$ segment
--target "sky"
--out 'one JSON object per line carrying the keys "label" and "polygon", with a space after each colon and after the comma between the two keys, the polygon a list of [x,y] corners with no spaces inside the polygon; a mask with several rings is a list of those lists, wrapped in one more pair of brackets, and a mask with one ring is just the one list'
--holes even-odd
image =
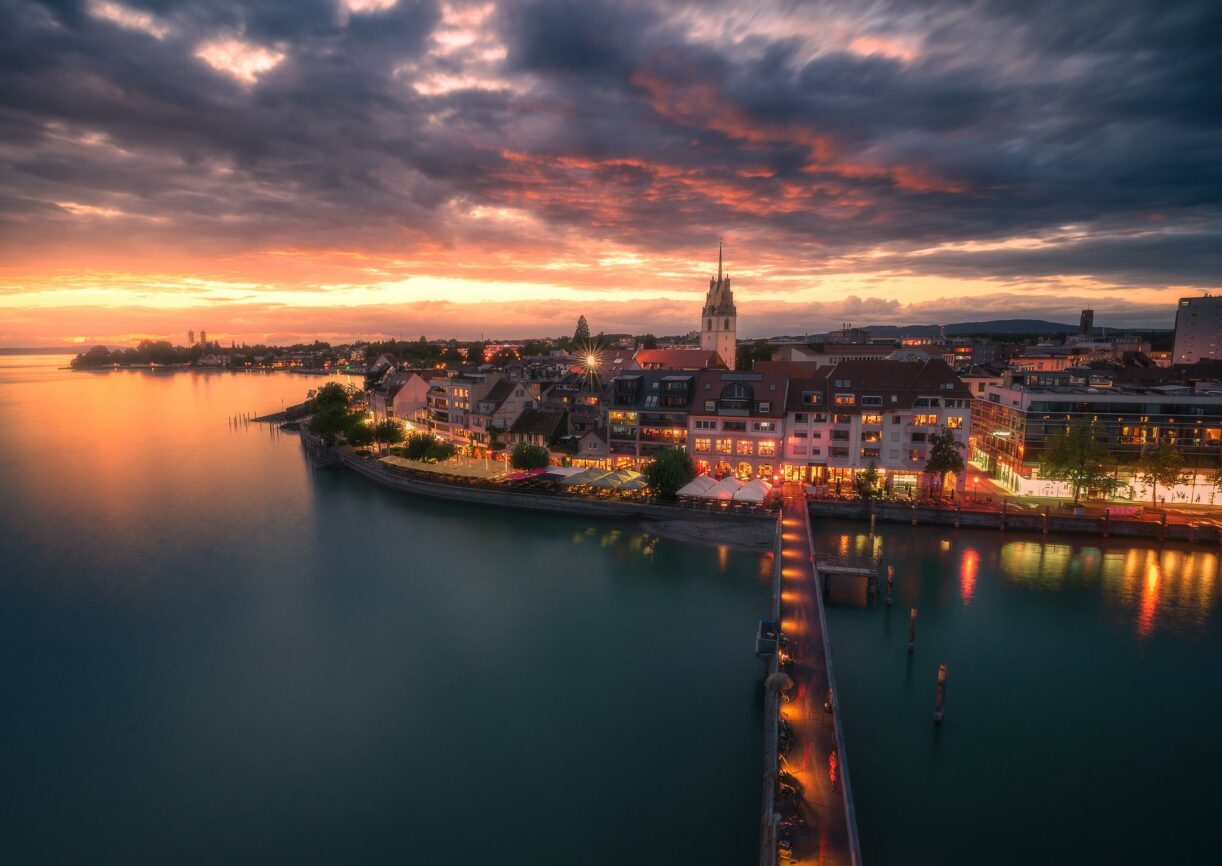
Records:
{"label": "sky", "polygon": [[389,337],[509,338],[569,334],[582,313],[594,331],[679,334],[695,329],[720,239],[734,286],[740,337],[798,334],[854,325],[932,323],[1025,317],[1071,322],[1088,306],[1101,326],[1171,327],[1176,299],[1222,285],[1222,4],[1214,0],[932,0],[669,2],[662,0],[482,0],[0,0],[0,346],[123,343],[149,337],[184,342],[188,328],[239,343]]}

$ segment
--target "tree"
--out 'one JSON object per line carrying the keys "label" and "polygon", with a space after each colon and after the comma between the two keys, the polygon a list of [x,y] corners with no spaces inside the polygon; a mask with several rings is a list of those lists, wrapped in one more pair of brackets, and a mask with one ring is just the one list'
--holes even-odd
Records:
{"label": "tree", "polygon": [[578,319],[573,339],[573,343],[580,345],[589,343],[591,336],[589,325],[584,315],[580,315]]}
{"label": "tree", "polygon": [[478,366],[486,362],[486,348],[487,344],[483,342],[476,342],[469,345],[467,351],[467,363]]}
{"label": "tree", "polygon": [[386,419],[374,425],[373,430],[374,441],[381,445],[394,445],[404,441],[406,435],[401,423],[392,419]]}
{"label": "tree", "polygon": [[668,448],[658,452],[652,461],[646,465],[642,473],[648,486],[660,498],[666,500],[674,499],[679,489],[696,477],[696,467],[692,457],[682,448]]}
{"label": "tree", "polygon": [[337,435],[348,432],[354,425],[354,421],[360,417],[358,413],[351,412],[347,407],[346,402],[344,405],[332,403],[314,411],[308,425],[311,432],[327,441],[333,441]]}
{"label": "tree", "polygon": [[739,344],[736,349],[735,368],[740,371],[749,371],[753,369],[755,361],[771,359],[774,347],[765,340],[756,340],[749,343]]}
{"label": "tree", "polygon": [[373,443],[375,439],[375,431],[373,426],[367,423],[362,419],[352,423],[345,432],[345,439],[349,445],[360,447],[369,445]]}
{"label": "tree", "polygon": [[656,350],[658,346],[658,341],[656,336],[652,334],[646,334],[641,338],[640,347],[646,350]]}
{"label": "tree", "polygon": [[939,493],[948,473],[962,473],[964,466],[964,461],[960,451],[964,447],[945,426],[929,436],[930,452],[924,471],[938,478]]}
{"label": "tree", "polygon": [[406,438],[404,448],[404,456],[408,459],[420,461],[424,461],[428,459],[436,439],[433,435],[425,433],[414,433]]}
{"label": "tree", "polygon": [[319,388],[309,403],[310,409],[315,412],[331,406],[339,406],[346,410],[350,404],[350,395],[344,385],[338,382],[328,382]]}
{"label": "tree", "polygon": [[857,476],[856,483],[859,495],[866,499],[871,499],[877,493],[880,481],[880,475],[875,460],[870,460],[866,468]]}
{"label": "tree", "polygon": [[1177,449],[1168,444],[1163,444],[1142,453],[1137,463],[1137,468],[1141,481],[1151,489],[1151,502],[1153,507],[1157,507],[1157,491],[1159,484],[1169,488],[1181,482],[1184,458]]}
{"label": "tree", "polygon": [[503,449],[503,444],[500,439],[501,435],[505,433],[505,429],[494,424],[488,424],[486,428],[489,438],[489,449],[498,451]]}
{"label": "tree", "polygon": [[1079,504],[1081,491],[1086,488],[1102,488],[1109,492],[1115,488],[1116,480],[1109,470],[1111,460],[1110,453],[1105,444],[1098,441],[1093,429],[1083,421],[1070,426],[1065,432],[1050,438],[1040,460],[1040,475],[1048,479],[1066,482],[1073,487],[1073,505]]}
{"label": "tree", "polygon": [[512,468],[526,470],[547,467],[550,462],[550,453],[547,447],[525,443],[517,443],[512,450],[510,461]]}

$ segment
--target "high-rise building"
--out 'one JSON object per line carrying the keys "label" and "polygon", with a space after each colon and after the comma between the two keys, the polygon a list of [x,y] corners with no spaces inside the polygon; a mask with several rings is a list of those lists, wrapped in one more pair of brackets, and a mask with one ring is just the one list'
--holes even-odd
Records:
{"label": "high-rise building", "polygon": [[206,348],[207,344],[207,337],[206,330],[200,330],[200,345]]}
{"label": "high-rise building", "polygon": [[731,371],[735,369],[736,353],[736,312],[728,274],[723,276],[722,261],[722,250],[719,243],[719,259],[717,276],[710,279],[710,284],[703,311],[701,326],[700,349],[716,351]]}
{"label": "high-rise building", "polygon": [[188,337],[187,344],[188,348],[193,347],[195,343],[195,333],[193,329],[188,331]]}
{"label": "high-rise building", "polygon": [[1222,296],[1206,294],[1202,297],[1181,298],[1177,309],[1173,353],[1173,363],[1193,363],[1201,359],[1216,359],[1222,357],[1219,352],[1222,332]]}
{"label": "high-rise building", "polygon": [[1079,335],[1086,336],[1091,336],[1094,329],[1094,315],[1092,309],[1084,309],[1081,313],[1079,328]]}

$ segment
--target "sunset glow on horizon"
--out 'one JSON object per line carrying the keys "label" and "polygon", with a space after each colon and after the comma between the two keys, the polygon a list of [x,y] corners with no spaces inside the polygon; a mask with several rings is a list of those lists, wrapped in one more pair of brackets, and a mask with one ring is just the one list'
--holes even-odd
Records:
{"label": "sunset glow on horizon", "polygon": [[918,9],[834,2],[765,2],[755,11],[720,3],[406,1],[25,3],[0,7],[8,68],[1,72],[4,192],[0,213],[0,346],[118,344],[205,328],[215,339],[274,343],[383,337],[514,338],[568,334],[581,313],[595,332],[681,334],[690,331],[722,238],[741,313],[740,337],[802,334],[852,324],[908,324],[1019,318],[1072,321],[1089,306],[1103,327],[1170,327],[1177,297],[1219,287],[1221,250],[1215,122],[1198,113],[1209,87],[1192,71],[1208,58],[1208,3],[1194,15],[1162,16],[1154,4],[1083,4],[1073,40],[1051,38],[1067,26],[1056,8],[1035,5],[1019,27],[1005,11],[932,2]]}

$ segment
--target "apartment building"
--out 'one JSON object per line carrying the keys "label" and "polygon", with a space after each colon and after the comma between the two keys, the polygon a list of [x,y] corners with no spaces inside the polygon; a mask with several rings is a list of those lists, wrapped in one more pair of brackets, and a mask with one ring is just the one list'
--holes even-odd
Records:
{"label": "apartment building", "polygon": [[[787,479],[815,483],[851,483],[861,470],[873,464],[879,470],[887,486],[907,485],[918,486],[929,454],[930,435],[945,426],[963,445],[966,460],[973,395],[944,360],[933,359],[922,361],[850,361],[819,369],[814,377],[790,381],[784,426],[783,472]],[[962,489],[962,474],[954,482]]]}
{"label": "apartment building", "polygon": [[1144,449],[1170,444],[1185,458],[1184,483],[1158,493],[1169,502],[1197,503],[1213,501],[1211,481],[1222,460],[1222,386],[1217,382],[1166,381],[1161,384],[1116,384],[1097,375],[1088,380],[1070,370],[1059,379],[1016,374],[1001,384],[988,385],[984,399],[977,401],[972,420],[971,461],[1007,488],[1022,495],[1072,496],[1070,485],[1041,477],[1040,460],[1050,441],[1076,423],[1090,424],[1115,461],[1115,478],[1121,485],[1112,498],[1148,501],[1150,494],[1133,469]]}
{"label": "apartment building", "polygon": [[790,379],[785,372],[748,372],[706,371],[697,374],[687,433],[688,450],[695,460],[698,470],[720,476],[732,474],[741,479],[762,478],[771,481],[781,472],[782,454],[781,447]]}
{"label": "apartment building", "polygon": [[634,467],[647,460],[664,447],[686,447],[689,438],[688,417],[696,387],[697,374],[693,372],[642,370],[618,374],[610,383],[605,396],[606,429],[608,452],[615,468]]}

